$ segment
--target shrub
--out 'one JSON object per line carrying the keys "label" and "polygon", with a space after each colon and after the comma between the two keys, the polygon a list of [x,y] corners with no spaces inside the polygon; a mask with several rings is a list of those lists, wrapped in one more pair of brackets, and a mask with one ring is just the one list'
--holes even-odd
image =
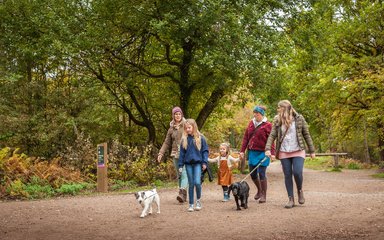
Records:
{"label": "shrub", "polygon": [[61,187],[56,190],[58,192],[56,193],[63,194],[75,195],[77,194],[81,191],[89,188],[89,184],[85,183],[74,183],[70,184],[65,184],[61,185]]}
{"label": "shrub", "polygon": [[26,198],[27,197],[29,199],[38,199],[52,197],[55,193],[54,189],[49,185],[30,184],[26,184],[23,189],[27,194]]}

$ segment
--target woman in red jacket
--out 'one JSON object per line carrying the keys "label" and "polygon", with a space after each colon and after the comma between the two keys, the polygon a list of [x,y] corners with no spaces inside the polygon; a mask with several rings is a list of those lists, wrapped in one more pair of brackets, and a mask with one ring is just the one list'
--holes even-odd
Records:
{"label": "woman in red jacket", "polygon": [[[248,149],[248,160],[249,170],[251,171],[258,165],[261,160],[265,158],[265,148],[269,135],[271,131],[272,125],[265,116],[265,112],[266,108],[263,106],[256,106],[253,111],[254,118],[250,121],[244,135],[240,152],[240,157],[243,158],[244,156],[244,152]],[[270,161],[270,157],[267,157],[267,160],[262,163],[251,175],[252,180],[257,188],[257,193],[254,198],[260,202],[258,203],[266,203],[267,183],[266,170],[269,165]],[[274,148],[273,151],[274,154]]]}

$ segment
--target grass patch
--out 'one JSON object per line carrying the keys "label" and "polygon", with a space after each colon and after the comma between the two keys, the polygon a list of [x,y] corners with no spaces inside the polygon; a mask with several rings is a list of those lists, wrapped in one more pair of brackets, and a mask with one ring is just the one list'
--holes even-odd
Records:
{"label": "grass patch", "polygon": [[383,173],[379,173],[372,175],[373,177],[378,178],[384,178],[384,171]]}
{"label": "grass patch", "polygon": [[319,157],[315,157],[314,159],[308,158],[306,158],[304,165],[307,168],[315,170],[326,170],[331,171],[333,167],[333,157],[323,156]]}

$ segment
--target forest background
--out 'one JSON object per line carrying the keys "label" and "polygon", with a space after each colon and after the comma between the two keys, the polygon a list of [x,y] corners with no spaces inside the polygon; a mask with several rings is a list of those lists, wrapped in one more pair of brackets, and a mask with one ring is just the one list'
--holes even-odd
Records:
{"label": "forest background", "polygon": [[384,119],[382,114],[384,102],[384,1],[306,0],[175,0],[171,1],[113,0],[1,0],[0,8],[0,150],[0,195],[10,197],[31,196],[32,188],[47,186],[50,193],[73,191],[73,183],[94,182],[96,175],[96,144],[107,141],[109,148],[109,181],[124,183],[131,182],[143,184],[172,178],[172,166],[166,160],[160,165],[155,163],[157,152],[163,141],[171,120],[171,108],[180,105],[186,117],[195,119],[211,147],[215,148],[222,142],[230,142],[233,148],[239,148],[245,128],[252,117],[252,109],[257,103],[267,106],[267,117],[273,119],[278,100],[287,99],[307,119],[317,152],[347,152],[354,159],[384,167]]}

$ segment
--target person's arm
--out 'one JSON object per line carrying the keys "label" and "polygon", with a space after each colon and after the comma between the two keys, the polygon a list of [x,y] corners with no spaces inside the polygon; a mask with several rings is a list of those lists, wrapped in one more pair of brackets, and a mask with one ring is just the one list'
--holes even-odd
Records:
{"label": "person's arm", "polygon": [[186,148],[185,150],[182,144],[183,143],[181,140],[180,145],[180,150],[178,162],[179,172],[181,167],[181,169],[182,169],[184,165],[184,161],[186,150]]}
{"label": "person's arm", "polygon": [[166,151],[167,150],[171,148],[172,144],[172,128],[170,128],[167,132],[166,138],[165,139],[160,150],[159,151],[158,157],[157,160],[159,162],[161,162],[161,160],[164,155]]}
{"label": "person's arm", "polygon": [[200,150],[202,158],[202,167],[204,171],[206,169],[208,164],[208,160],[209,150],[208,145],[204,136],[201,136],[201,150]]}
{"label": "person's arm", "polygon": [[232,157],[234,156],[229,155],[228,158],[230,161],[235,163],[236,162],[240,161],[240,160],[239,156],[238,158]]}
{"label": "person's arm", "polygon": [[304,118],[303,116],[302,119],[303,123],[302,134],[308,147],[311,158],[314,158],[315,156],[315,150],[312,139],[309,132],[309,128],[307,123]]}
{"label": "person's arm", "polygon": [[271,150],[273,144],[274,144],[276,137],[277,139],[278,129],[278,122],[276,116],[275,118],[272,125],[271,132],[268,137],[265,149],[265,155],[271,158],[272,157]]}
{"label": "person's arm", "polygon": [[240,152],[240,158],[244,158],[244,152],[245,152],[249,142],[249,137],[248,139],[249,133],[249,127],[250,129],[249,123],[245,131],[242,142],[242,146]]}
{"label": "person's arm", "polygon": [[219,162],[220,156],[213,158],[209,158],[209,155],[208,157],[208,162],[213,162],[211,163],[216,162],[217,164],[218,160]]}

